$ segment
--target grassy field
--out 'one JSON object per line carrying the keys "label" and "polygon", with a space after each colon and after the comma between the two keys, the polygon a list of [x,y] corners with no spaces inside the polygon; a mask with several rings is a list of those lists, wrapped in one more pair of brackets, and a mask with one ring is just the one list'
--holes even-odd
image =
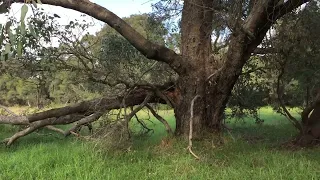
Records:
{"label": "grassy field", "polygon": [[[229,179],[320,179],[320,153],[319,148],[291,150],[279,147],[281,143],[289,140],[297,133],[287,121],[267,108],[260,110],[260,115],[266,122],[258,126],[251,118],[241,122],[232,121],[227,125],[232,128],[231,132],[224,135],[225,144],[221,147],[208,141],[194,142],[194,152],[202,158],[196,161],[186,150],[187,143],[176,139],[169,140],[169,144],[162,144],[161,140],[166,134],[163,126],[155,121],[149,124],[155,131],[151,136],[134,137],[133,146],[129,151],[109,151],[95,147],[95,143],[84,142],[74,138],[63,138],[60,134],[39,132],[23,138],[11,147],[7,148],[0,146],[0,180],[16,179],[123,179]],[[16,130],[7,126],[0,126],[0,138],[8,137]],[[174,120],[171,112],[165,112],[160,113],[174,126]],[[136,124],[131,126],[137,128]]]}

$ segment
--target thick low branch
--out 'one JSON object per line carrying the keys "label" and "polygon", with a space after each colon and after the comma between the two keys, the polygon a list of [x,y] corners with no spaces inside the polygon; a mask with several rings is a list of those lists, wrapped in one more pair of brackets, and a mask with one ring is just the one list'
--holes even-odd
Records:
{"label": "thick low branch", "polygon": [[[153,87],[149,87],[145,86],[145,87],[134,88],[130,93],[125,96],[112,97],[110,98],[106,97],[83,102],[70,106],[59,108],[53,109],[46,111],[33,114],[26,116],[0,116],[0,124],[25,125],[29,125],[26,129],[17,133],[4,141],[10,146],[14,141],[21,137],[29,134],[40,128],[46,127],[52,129],[52,125],[58,125],[69,124],[77,122],[76,126],[63,133],[66,135],[70,134],[76,128],[84,124],[97,120],[105,111],[109,110],[122,108],[125,101],[125,107],[130,107],[138,105],[125,119],[129,120],[148,103],[166,103],[164,100],[155,95]],[[164,91],[169,88],[165,86],[163,87],[158,87],[160,91]]]}
{"label": "thick low branch", "polygon": [[[127,23],[115,14],[107,9],[95,3],[91,2],[87,0],[41,0],[42,3],[45,4],[64,7],[65,8],[72,9],[86,14],[93,17],[106,23],[113,28],[118,32],[125,38],[138,50],[145,56],[150,59],[154,59],[155,60],[164,62],[168,64],[177,72],[181,72],[182,68],[182,60],[181,56],[177,54],[172,50],[164,46],[158,45],[153,43],[144,37],[134,29]],[[24,3],[26,0],[15,0],[12,2],[20,3]]]}
{"label": "thick low branch", "polygon": [[155,91],[156,95],[165,101],[167,105],[168,105],[174,108],[176,105],[174,101],[172,100],[170,100],[170,98],[163,94],[159,89],[155,89]]}
{"label": "thick low branch", "polygon": [[28,118],[25,116],[0,116],[0,124],[5,124],[20,125],[28,125],[29,123]]}
{"label": "thick low branch", "polygon": [[[76,113],[83,114],[91,114],[95,112],[108,110],[121,108],[121,105],[124,97],[121,96],[117,97],[112,98],[108,97],[100,98],[88,101],[86,101],[73,105],[60,108],[53,109],[46,111],[33,114],[26,116],[0,116],[0,124],[8,124],[21,125],[28,124],[34,122],[43,120],[49,118],[57,117],[61,117],[67,115]],[[133,91],[125,98],[126,106],[132,106],[141,104],[149,92],[148,90],[144,89],[137,89]],[[150,96],[150,102],[159,102],[160,100],[155,96]]]}

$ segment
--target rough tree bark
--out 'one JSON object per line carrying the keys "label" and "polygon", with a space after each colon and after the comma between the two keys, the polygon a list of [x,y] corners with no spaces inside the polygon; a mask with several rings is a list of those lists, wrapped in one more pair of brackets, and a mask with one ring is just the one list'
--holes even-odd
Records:
{"label": "rough tree bark", "polygon": [[[234,85],[240,75],[243,66],[260,43],[271,26],[275,21],[299,6],[304,3],[308,2],[308,0],[289,0],[281,2],[277,0],[250,0],[250,14],[243,20],[242,12],[230,17],[229,25],[232,32],[230,38],[227,52],[219,59],[212,57],[211,39],[213,18],[213,13],[222,9],[216,5],[218,1],[208,0],[185,0],[182,13],[181,31],[182,39],[182,50],[180,55],[165,47],[153,43],[146,39],[120,18],[105,8],[86,0],[42,0],[42,4],[47,4],[60,6],[85,13],[108,24],[116,30],[144,55],[148,58],[167,63],[173,69],[179,74],[179,77],[173,98],[175,106],[175,115],[177,122],[176,134],[188,137],[189,130],[190,106],[191,101],[196,95],[200,96],[194,104],[193,131],[194,136],[200,136],[205,133],[210,132],[219,132],[221,129],[224,110],[229,98]],[[27,118],[30,123],[47,117],[55,116],[56,111],[49,111],[50,116],[42,114],[31,115]],[[62,113],[62,110],[59,115],[65,115],[69,113],[73,113],[74,107]],[[234,12],[226,7],[227,13],[231,14]],[[22,0],[16,0],[12,2],[25,2]]]}
{"label": "rough tree bark", "polygon": [[304,109],[301,115],[301,125],[302,129],[301,134],[298,138],[297,141],[300,145],[305,146],[310,145],[314,143],[319,143],[320,137],[320,90],[318,90],[317,94],[312,103]]}
{"label": "rough tree bark", "polygon": [[220,59],[212,58],[211,42],[212,24],[213,19],[212,15],[215,9],[214,1],[206,0],[185,0],[182,15],[181,30],[182,28],[182,56],[185,61],[187,71],[184,73],[180,73],[177,89],[179,100],[175,110],[177,122],[177,133],[187,135],[188,131],[188,121],[190,109],[190,103],[197,94],[202,98],[195,103],[194,116],[194,133],[196,137],[207,132],[221,130],[224,110],[230,96],[233,87],[240,75],[242,68],[251,55],[263,39],[270,27],[276,20],[300,5],[307,1],[291,0],[279,5],[271,0],[266,0],[256,1],[247,19],[243,21],[240,16],[230,22],[234,24],[233,32],[231,35],[227,53]]}

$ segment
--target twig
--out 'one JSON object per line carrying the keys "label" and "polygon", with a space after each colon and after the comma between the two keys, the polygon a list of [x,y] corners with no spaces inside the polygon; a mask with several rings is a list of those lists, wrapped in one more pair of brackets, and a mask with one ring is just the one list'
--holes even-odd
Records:
{"label": "twig", "polygon": [[193,109],[195,100],[201,96],[197,95],[196,95],[191,102],[190,115],[189,123],[190,121],[189,130],[189,144],[187,148],[192,155],[197,159],[199,160],[200,159],[199,156],[196,155],[192,150],[192,142],[193,126],[193,114],[194,116]]}
{"label": "twig", "polygon": [[[145,129],[147,130],[146,134],[147,133],[151,131],[155,131],[152,129],[148,128],[146,124],[142,121],[141,121],[137,115],[138,114],[134,114],[134,116],[139,124]],[[131,111],[134,111],[133,107],[131,107]]]}

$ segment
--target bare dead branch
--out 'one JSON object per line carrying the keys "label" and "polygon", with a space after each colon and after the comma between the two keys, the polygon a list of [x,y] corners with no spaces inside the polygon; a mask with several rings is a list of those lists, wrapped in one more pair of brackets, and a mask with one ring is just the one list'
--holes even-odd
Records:
{"label": "bare dead branch", "polygon": [[46,128],[53,131],[63,134],[64,134],[64,131],[61,129],[55,127],[51,125],[44,127]]}
{"label": "bare dead branch", "polygon": [[153,115],[155,117],[165,126],[166,130],[169,135],[173,135],[173,131],[167,121],[162,117],[158,114],[156,112],[148,103],[146,106],[150,111]]}
{"label": "bare dead branch", "polygon": [[222,67],[220,68],[213,73],[207,77],[206,81],[208,81],[213,77],[219,73],[220,73],[223,68]]}
{"label": "bare dead branch", "polygon": [[[131,112],[130,113],[127,117],[126,112],[126,108],[125,111],[125,115],[124,115],[126,122],[126,127],[128,131],[129,135],[130,138],[129,125],[129,123],[133,116],[138,112],[148,103],[150,99],[153,94],[151,93],[149,93],[141,104]],[[124,107],[125,105],[125,101],[123,101]]]}
{"label": "bare dead branch", "polygon": [[318,92],[317,97],[316,95],[315,99],[311,105],[310,105],[304,109],[301,115],[302,122],[307,125],[308,123],[309,115],[312,111],[313,110],[318,106],[319,106],[320,102],[320,92]]}

